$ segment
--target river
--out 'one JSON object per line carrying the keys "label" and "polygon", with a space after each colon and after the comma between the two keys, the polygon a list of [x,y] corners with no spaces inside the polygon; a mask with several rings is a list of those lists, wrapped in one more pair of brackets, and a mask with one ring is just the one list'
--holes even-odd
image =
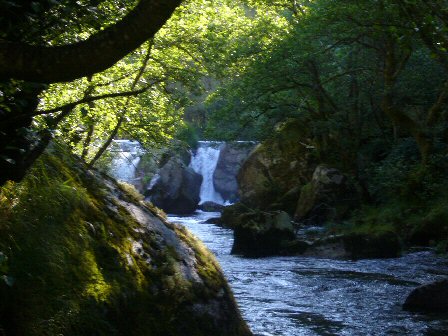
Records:
{"label": "river", "polygon": [[437,336],[448,335],[448,316],[435,315],[427,316],[405,312],[400,308],[407,295],[415,286],[448,276],[448,260],[436,256],[430,252],[416,252],[394,259],[348,261],[299,257],[274,257],[253,259],[230,255],[233,238],[232,231],[212,224],[202,223],[209,218],[219,216],[219,213],[210,213],[198,212],[195,216],[189,217],[168,216],[171,222],[184,225],[207,245],[216,256],[233,290],[243,316],[256,336],[341,335],[388,335]]}

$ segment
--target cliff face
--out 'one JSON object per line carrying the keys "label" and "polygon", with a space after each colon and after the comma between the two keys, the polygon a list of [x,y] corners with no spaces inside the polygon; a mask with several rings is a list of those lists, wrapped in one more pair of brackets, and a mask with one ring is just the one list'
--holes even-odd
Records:
{"label": "cliff face", "polygon": [[247,158],[255,146],[255,143],[249,142],[228,142],[223,145],[219,157],[213,176],[213,181],[215,189],[220,193],[224,200],[228,200],[232,202],[238,199],[238,188],[237,175],[243,163]]}
{"label": "cliff face", "polygon": [[89,172],[75,159],[54,146],[39,160],[21,184],[8,184],[0,190],[0,331],[7,335],[233,335],[252,335],[239,314],[231,292],[214,258],[204,246],[184,229],[167,223],[157,209],[140,200],[140,196],[128,186],[118,184],[113,180],[93,172]]}

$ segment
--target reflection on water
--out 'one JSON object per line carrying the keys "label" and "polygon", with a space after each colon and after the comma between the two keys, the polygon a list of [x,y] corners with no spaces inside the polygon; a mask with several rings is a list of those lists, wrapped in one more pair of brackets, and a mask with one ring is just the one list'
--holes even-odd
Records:
{"label": "reflection on water", "polygon": [[445,277],[448,273],[448,260],[436,257],[429,252],[413,253],[397,259],[347,261],[298,257],[275,257],[252,259],[230,255],[233,237],[231,230],[221,228],[212,224],[202,223],[209,218],[220,214],[199,212],[195,217],[168,217],[172,222],[184,225],[198,237],[215,253],[234,292],[242,313],[255,335],[263,336],[332,335],[410,335],[440,336],[448,334],[448,316],[425,316],[402,311],[401,306],[407,294],[417,285]]}

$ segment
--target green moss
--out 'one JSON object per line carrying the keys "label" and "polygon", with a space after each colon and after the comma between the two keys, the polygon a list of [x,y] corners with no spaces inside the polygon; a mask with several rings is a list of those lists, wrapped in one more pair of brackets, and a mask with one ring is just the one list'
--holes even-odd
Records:
{"label": "green moss", "polygon": [[[15,280],[13,287],[0,282],[0,328],[10,335],[173,335],[234,335],[224,329],[221,334],[209,315],[197,316],[190,311],[192,304],[214,299],[221,288],[228,288],[215,260],[203,245],[182,229],[175,229],[180,237],[194,250],[197,261],[197,270],[205,285],[193,283],[185,278],[179,266],[183,263],[174,248],[161,244],[157,233],[145,230],[122,204],[136,204],[150,215],[157,216],[157,210],[143,202],[125,187],[120,187],[111,180],[106,184],[102,183],[97,173],[90,173],[70,155],[64,155],[60,149],[54,148],[49,152],[45,153],[21,183],[9,183],[0,189],[0,250],[2,257],[0,267],[1,275]],[[235,305],[233,309],[233,325],[245,326],[236,313]]]}
{"label": "green moss", "polygon": [[137,202],[143,201],[144,197],[134,186],[128,183],[122,181],[118,181],[117,183],[121,190],[135,202],[139,203]]}

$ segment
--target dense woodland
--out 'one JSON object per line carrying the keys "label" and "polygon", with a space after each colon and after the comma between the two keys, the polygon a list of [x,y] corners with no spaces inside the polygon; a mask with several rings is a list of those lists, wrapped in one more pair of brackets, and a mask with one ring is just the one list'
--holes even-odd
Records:
{"label": "dense woodland", "polygon": [[[113,139],[137,139],[148,152],[181,141],[194,148],[199,140],[232,140],[274,141],[279,124],[293,120],[296,129],[288,140],[304,146],[313,168],[322,164],[338,169],[355,185],[360,195],[360,205],[341,221],[325,223],[331,230],[365,232],[390,231],[396,233],[404,248],[416,245],[430,246],[445,254],[448,247],[448,0],[316,0],[312,1],[288,0],[81,0],[76,2],[64,0],[0,0],[0,186],[0,233],[9,234],[12,223],[31,220],[28,207],[38,211],[42,203],[17,203],[19,199],[43,192],[42,198],[58,194],[69,209],[71,197],[64,188],[70,174],[51,160],[47,167],[40,159],[48,146],[53,146],[75,155],[90,168],[103,168],[109,164],[108,151]],[[0,270],[6,286],[11,286],[6,254],[10,241],[0,243]],[[58,171],[55,190],[36,181],[49,180],[53,171]],[[80,194],[72,197],[78,208],[86,196]],[[0,333],[7,328],[0,319]],[[0,312],[10,308],[0,303]],[[42,210],[47,217],[51,205]]]}
{"label": "dense woodland", "polygon": [[[320,163],[326,163],[348,173],[360,184],[366,204],[414,203],[408,213],[431,201],[433,207],[442,202],[446,169],[447,7],[444,1],[185,1],[158,33],[152,36],[178,4],[175,0],[157,13],[149,32],[139,31],[141,36],[124,43],[114,41],[104,45],[104,51],[88,46],[100,39],[107,41],[104,28],[137,35],[132,29],[138,29],[134,5],[122,1],[83,1],[72,4],[63,1],[39,1],[39,2],[1,1],[1,150],[2,181],[20,178],[53,137],[66,144],[92,167],[114,138],[136,139],[147,147],[162,145],[174,137],[194,144],[198,139],[241,140],[263,140],[271,135],[276,123],[292,118],[299,120],[304,138],[298,140],[313,149],[313,154]],[[72,49],[79,47],[78,56],[64,54],[66,51],[57,45],[70,45]],[[156,1],[139,1],[138,6],[160,7]],[[124,18],[137,26],[121,28],[117,22]],[[114,55],[107,48],[116,50],[112,43],[121,43],[121,55]],[[448,212],[442,204],[436,210],[442,218]]]}

